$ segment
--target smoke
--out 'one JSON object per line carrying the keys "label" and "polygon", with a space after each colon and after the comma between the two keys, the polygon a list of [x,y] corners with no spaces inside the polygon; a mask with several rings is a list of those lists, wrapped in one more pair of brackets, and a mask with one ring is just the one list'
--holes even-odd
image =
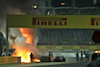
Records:
{"label": "smoke", "polygon": [[[16,49],[13,55],[18,56],[18,55],[23,57],[27,55],[25,55],[23,54],[28,52],[31,53],[32,52],[33,53],[35,57],[39,57],[39,55],[38,51],[35,46],[36,46],[37,40],[37,29],[27,28],[21,28],[23,29],[23,33],[19,31],[19,28],[10,28],[10,34],[9,32],[10,36],[11,39],[9,40],[11,40],[10,45],[11,47]],[[26,37],[23,36],[23,34],[27,35],[29,37],[27,38]],[[30,42],[26,43],[27,39],[30,40],[28,41]],[[30,38],[31,39],[29,39],[28,38]],[[20,54],[20,52],[21,52],[21,53]]]}
{"label": "smoke", "polygon": [[0,0],[0,8],[3,8],[1,9],[0,10],[0,17],[1,19],[4,18],[7,12],[6,10],[8,6],[7,5],[6,1],[4,0]]}
{"label": "smoke", "polygon": [[[38,15],[40,14],[40,11],[38,9],[34,9],[33,10],[32,5],[36,4],[39,5],[39,3],[40,5],[39,0],[0,0],[0,8],[3,8],[1,9],[0,10],[0,33],[1,31],[6,38],[6,15],[9,14],[13,14],[17,15],[15,14],[19,15],[17,14],[21,15],[25,15],[29,14]],[[33,46],[36,46],[36,44],[38,41],[37,34],[36,36],[37,30],[38,29],[26,29],[29,34],[32,35],[33,39],[32,38],[33,42],[32,40],[33,44],[32,45],[30,44],[25,43],[26,38],[21,35],[21,33],[18,28],[9,28],[9,41],[10,47],[12,47],[16,46],[16,50],[18,46],[19,47],[21,48],[19,49],[27,49],[25,50],[30,51],[36,54],[37,54],[36,48]]]}
{"label": "smoke", "polygon": [[31,5],[38,4],[38,0],[7,0],[7,3],[11,5],[10,6],[14,7],[12,8],[17,8],[21,10],[23,12],[27,14],[37,14],[35,15],[40,14],[39,11],[31,7],[33,6]]}
{"label": "smoke", "polygon": [[5,17],[7,16],[5,16],[7,12],[6,11],[7,8],[5,0],[0,0],[0,32],[1,30],[1,29],[5,22]]}
{"label": "smoke", "polygon": [[6,15],[9,14],[21,14],[19,15],[24,14],[31,14],[35,15],[36,13],[36,15],[40,14],[39,10],[38,9],[34,9],[33,10],[32,5],[39,3],[38,2],[37,0],[0,0],[0,8],[3,8],[1,9],[0,10],[0,33],[1,31],[6,38]]}
{"label": "smoke", "polygon": [[0,0],[0,9],[1,7],[0,12],[0,32],[4,32],[5,31],[1,29],[4,29],[6,25],[5,21],[6,23],[6,15],[9,14],[28,14],[39,15],[40,13],[38,9],[34,9],[33,10],[32,5],[37,4],[38,4],[38,1],[36,0]]}

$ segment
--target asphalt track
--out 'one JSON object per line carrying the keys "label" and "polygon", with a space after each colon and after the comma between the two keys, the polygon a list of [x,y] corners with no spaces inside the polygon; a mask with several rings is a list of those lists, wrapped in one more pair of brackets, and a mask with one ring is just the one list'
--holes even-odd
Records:
{"label": "asphalt track", "polygon": [[42,63],[38,63],[24,64],[0,64],[0,67],[86,67],[86,62],[40,62]]}

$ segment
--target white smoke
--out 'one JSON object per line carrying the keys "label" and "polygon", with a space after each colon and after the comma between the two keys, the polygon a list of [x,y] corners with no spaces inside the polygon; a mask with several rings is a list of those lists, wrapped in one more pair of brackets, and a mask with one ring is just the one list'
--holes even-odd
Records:
{"label": "white smoke", "polygon": [[[9,14],[18,15],[26,15],[27,13],[32,14],[30,13],[35,14],[40,14],[38,10],[33,10],[32,6],[31,8],[32,4],[29,4],[32,3],[34,1],[31,2],[31,1],[25,5],[21,4],[23,5],[20,5],[16,4],[16,3],[12,5],[12,4],[9,3],[9,4],[5,1],[7,0],[4,0],[0,1],[0,6],[1,8],[1,3],[6,3],[2,5],[3,10],[1,11],[0,9],[0,32],[2,32],[6,39],[6,16],[7,14],[11,15]],[[9,34],[8,32],[9,36],[9,44],[10,48],[13,48],[13,45],[16,45],[18,47],[23,48],[21,49],[26,48],[26,50],[30,51],[36,54],[38,53],[35,51],[37,49],[33,46],[35,45],[36,47],[37,41],[38,43],[38,38],[35,37],[37,37],[37,36],[33,34],[33,38],[34,36],[36,39],[35,38],[33,42],[34,44],[34,45],[28,44],[25,43],[26,38],[22,36],[20,30],[19,32],[19,28],[9,28]],[[21,8],[21,6],[23,6],[26,8]],[[14,7],[17,5],[18,5],[18,7]],[[29,5],[28,7],[25,7],[25,6]],[[13,2],[15,1],[13,0],[12,0]],[[36,30],[37,29],[32,29],[35,30]],[[35,33],[36,31],[33,32]],[[12,38],[13,36],[13,40]],[[19,1],[20,3],[20,0]],[[30,10],[29,8],[30,7]]]}
{"label": "white smoke", "polygon": [[39,2],[36,0],[0,0],[0,8],[3,8],[1,9],[0,10],[0,32],[2,32],[5,36],[6,31],[5,27],[6,29],[6,15],[9,14],[15,14],[13,15],[17,14],[16,15],[20,14],[18,15],[27,14],[39,15],[40,13],[41,12],[37,9],[33,9],[32,6],[33,5]]}
{"label": "white smoke", "polygon": [[[44,0],[43,1],[37,0],[0,0],[0,8],[3,8],[1,9],[0,10],[0,32],[2,32],[6,39],[6,16],[7,14],[11,15],[9,14],[18,15],[27,15],[28,14],[39,15],[44,12],[41,12],[45,10],[43,9],[42,8],[38,10],[39,9],[34,9],[33,10],[32,5],[36,4],[40,6],[44,5],[45,7],[45,4],[43,2]],[[34,50],[36,50],[36,47],[35,47],[38,41],[38,39],[37,35],[34,35],[33,33],[33,37],[35,37],[34,42],[33,40],[34,46],[30,45],[32,44],[26,44],[25,41],[26,40],[25,37],[22,36],[21,33],[18,28],[9,28],[9,44],[12,49],[14,44],[15,44],[21,48],[28,47],[27,50],[29,50],[36,54],[38,53]],[[37,31],[34,31],[35,34]],[[34,29],[32,30],[36,30],[38,29]],[[42,2],[42,5],[41,3]]]}
{"label": "white smoke", "polygon": [[[36,29],[28,28],[24,28],[26,32],[27,30],[28,35],[34,36],[32,38],[33,44],[30,44],[25,42],[26,40],[26,38],[22,36],[22,34],[19,30],[19,28],[10,28],[10,34],[9,35],[13,37],[17,37],[13,40],[11,41],[13,42],[10,42],[11,47],[15,46],[14,45],[18,47],[14,49],[18,50],[17,49],[17,48],[21,50],[21,49],[24,50],[31,52],[37,56],[35,57],[39,57],[39,53],[37,52],[36,45],[38,41],[38,39],[36,38],[38,38],[36,34],[37,34]],[[10,40],[11,40],[11,39],[10,38]],[[16,51],[15,52],[16,54]]]}

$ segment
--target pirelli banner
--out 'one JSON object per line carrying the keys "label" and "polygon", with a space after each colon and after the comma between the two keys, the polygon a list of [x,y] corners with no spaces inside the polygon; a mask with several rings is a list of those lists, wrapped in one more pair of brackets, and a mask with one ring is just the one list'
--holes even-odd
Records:
{"label": "pirelli banner", "polygon": [[61,28],[59,29],[63,28],[67,28],[68,30],[68,28],[77,29],[99,29],[100,27],[100,15],[56,15],[52,16],[44,15],[8,15],[8,27],[18,27],[33,28]]}

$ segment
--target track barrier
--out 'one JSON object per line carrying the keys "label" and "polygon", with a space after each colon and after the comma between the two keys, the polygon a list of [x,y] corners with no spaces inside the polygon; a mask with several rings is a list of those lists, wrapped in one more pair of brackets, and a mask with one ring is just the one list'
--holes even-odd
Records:
{"label": "track barrier", "polygon": [[21,57],[8,56],[1,56],[0,59],[0,64],[4,64],[11,63],[21,63]]}

